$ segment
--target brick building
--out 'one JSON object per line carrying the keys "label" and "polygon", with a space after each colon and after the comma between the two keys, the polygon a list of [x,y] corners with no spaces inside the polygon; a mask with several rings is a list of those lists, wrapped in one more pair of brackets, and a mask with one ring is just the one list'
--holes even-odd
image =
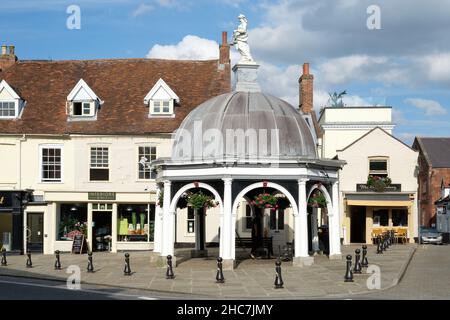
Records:
{"label": "brick building", "polygon": [[441,185],[450,185],[450,138],[420,137],[416,137],[412,147],[419,152],[418,184],[419,190],[418,190],[420,225],[424,226],[431,226],[436,223],[436,210],[435,203],[441,196]]}

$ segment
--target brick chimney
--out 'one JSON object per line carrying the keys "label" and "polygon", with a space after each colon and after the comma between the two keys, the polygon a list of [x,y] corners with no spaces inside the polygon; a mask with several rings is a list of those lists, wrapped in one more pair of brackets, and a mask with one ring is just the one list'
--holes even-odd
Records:
{"label": "brick chimney", "polygon": [[303,73],[299,79],[299,106],[301,111],[306,114],[311,113],[313,109],[313,82],[314,78],[312,74],[309,73],[309,63],[303,63]]}
{"label": "brick chimney", "polygon": [[9,45],[9,50],[8,52],[8,48],[5,44],[1,46],[0,65],[0,71],[3,71],[15,64],[17,60],[17,58],[15,54],[15,47],[11,45],[10,47]]}
{"label": "brick chimney", "polygon": [[220,50],[219,59],[219,63],[221,64],[225,64],[230,63],[230,47],[227,42],[227,33],[228,32],[224,31],[222,33],[222,42],[219,49]]}
{"label": "brick chimney", "polygon": [[219,48],[219,64],[218,68],[222,73],[222,78],[223,82],[219,85],[227,92],[231,91],[231,67],[230,50],[230,46],[227,41],[227,32],[223,30],[222,35],[222,42]]}

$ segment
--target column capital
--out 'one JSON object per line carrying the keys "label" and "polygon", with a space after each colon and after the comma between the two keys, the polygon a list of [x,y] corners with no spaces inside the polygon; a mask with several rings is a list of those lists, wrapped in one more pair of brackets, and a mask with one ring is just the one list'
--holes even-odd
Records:
{"label": "column capital", "polygon": [[299,186],[300,185],[306,185],[306,183],[310,180],[306,178],[300,178],[297,180]]}
{"label": "column capital", "polygon": [[231,185],[231,184],[233,180],[233,179],[229,177],[225,177],[221,179],[223,180],[225,184],[227,184]]}
{"label": "column capital", "polygon": [[164,186],[169,185],[171,185],[171,181],[169,180],[164,180],[164,182],[163,180]]}

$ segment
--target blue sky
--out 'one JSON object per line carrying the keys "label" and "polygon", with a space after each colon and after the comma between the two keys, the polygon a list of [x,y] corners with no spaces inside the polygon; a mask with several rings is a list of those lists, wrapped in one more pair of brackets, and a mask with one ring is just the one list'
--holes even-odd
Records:
{"label": "blue sky", "polygon": [[[260,74],[262,89],[297,105],[298,79],[303,62],[308,61],[315,76],[315,110],[327,103],[328,92],[347,90],[349,94],[343,101],[348,105],[365,105],[384,102],[394,107],[395,136],[410,144],[414,136],[450,136],[450,1],[434,0],[423,1],[415,0],[278,0],[270,1],[226,0],[81,0],[77,1],[55,0],[1,0],[0,5],[0,43],[14,44],[19,59],[85,59],[147,57],[193,59],[216,58],[222,30],[231,33],[238,23],[236,16],[243,12],[249,20],[250,43],[253,57],[261,64]],[[66,27],[67,7],[74,4],[81,8],[81,30],[70,30]],[[367,28],[367,8],[374,3],[380,8],[380,29],[371,30]],[[237,55],[232,48],[234,60]]]}

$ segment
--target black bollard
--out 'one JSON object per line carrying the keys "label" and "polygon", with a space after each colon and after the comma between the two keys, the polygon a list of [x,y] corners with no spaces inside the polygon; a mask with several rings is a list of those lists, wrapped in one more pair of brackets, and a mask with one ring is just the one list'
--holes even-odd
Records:
{"label": "black bollard", "polygon": [[131,276],[131,271],[130,264],[129,253],[125,253],[125,262],[124,275]]}
{"label": "black bollard", "polygon": [[29,249],[27,252],[27,256],[26,267],[28,268],[32,268],[31,252]]}
{"label": "black bollard", "polygon": [[346,257],[347,263],[346,273],[344,278],[345,280],[345,282],[353,282],[353,274],[351,269],[352,265],[352,257],[351,255],[347,255]]}
{"label": "black bollard", "polygon": [[7,266],[6,251],[6,250],[4,247],[2,250],[2,254],[1,265],[3,266]]}
{"label": "black bollard", "polygon": [[383,254],[381,243],[381,238],[382,237],[378,236],[376,241],[377,243],[377,254]]}
{"label": "black bollard", "polygon": [[88,255],[88,261],[87,272],[89,273],[93,273],[94,271],[93,263],[92,252],[89,252]]}
{"label": "black bollard", "polygon": [[355,251],[355,265],[353,271],[353,273],[357,274],[361,274],[361,268],[360,255],[360,251],[361,250],[357,249]]}
{"label": "black bollard", "polygon": [[217,270],[216,279],[216,283],[224,283],[225,281],[223,273],[223,267],[222,263],[223,259],[220,257],[218,257],[217,260]]}
{"label": "black bollard", "polygon": [[368,262],[367,255],[367,245],[363,245],[362,248],[362,261],[361,265],[363,268],[367,268],[369,264]]}
{"label": "black bollard", "polygon": [[281,270],[281,261],[278,259],[275,264],[276,266],[275,271],[276,269],[276,276],[274,286],[275,284],[275,289],[279,289],[284,287],[283,286],[284,283],[282,279]]}
{"label": "black bollard", "polygon": [[172,257],[173,256],[169,255],[167,257],[167,264],[166,279],[174,279],[175,277],[173,272],[172,261]]}
{"label": "black bollard", "polygon": [[55,252],[56,259],[54,267],[55,270],[61,270],[60,256],[60,252],[61,251],[57,250]]}

